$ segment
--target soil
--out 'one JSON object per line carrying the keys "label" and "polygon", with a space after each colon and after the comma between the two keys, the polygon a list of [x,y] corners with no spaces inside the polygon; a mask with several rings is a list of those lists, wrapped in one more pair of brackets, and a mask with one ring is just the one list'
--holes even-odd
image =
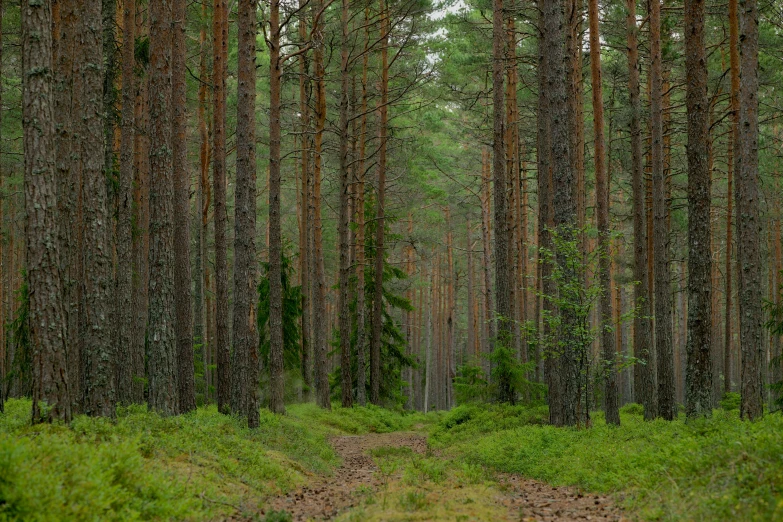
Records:
{"label": "soil", "polygon": [[[319,478],[305,486],[272,500],[267,506],[267,511],[285,511],[292,515],[292,521],[303,522],[315,520],[329,520],[360,505],[362,493],[378,490],[383,484],[384,478],[375,473],[378,469],[370,453],[376,447],[406,447],[419,454],[424,454],[427,450],[426,439],[421,434],[398,432],[395,433],[335,437],[330,441],[343,463],[332,476]],[[507,508],[509,521],[527,521],[560,522],[577,520],[618,521],[628,520],[610,497],[584,494],[576,489],[552,487],[544,483],[511,475],[499,475],[497,487],[489,490],[496,504]]]}

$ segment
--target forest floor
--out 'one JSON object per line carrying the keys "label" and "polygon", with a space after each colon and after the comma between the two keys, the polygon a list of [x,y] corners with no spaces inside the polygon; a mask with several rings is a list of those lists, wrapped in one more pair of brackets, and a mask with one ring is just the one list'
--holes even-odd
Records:
{"label": "forest floor", "polygon": [[363,521],[368,520],[398,521],[459,520],[567,521],[578,520],[615,521],[626,520],[610,496],[585,494],[574,488],[553,487],[541,482],[507,474],[488,475],[481,469],[462,466],[429,449],[425,437],[421,432],[394,432],[390,433],[333,437],[330,442],[342,462],[331,476],[316,478],[305,485],[270,501],[262,515],[268,520],[289,520],[300,522],[315,520]]}

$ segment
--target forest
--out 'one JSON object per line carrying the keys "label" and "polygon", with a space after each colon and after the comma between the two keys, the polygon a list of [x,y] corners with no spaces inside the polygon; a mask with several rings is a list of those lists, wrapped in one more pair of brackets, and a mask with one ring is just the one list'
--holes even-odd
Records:
{"label": "forest", "polygon": [[674,0],[0,0],[0,520],[298,520],[783,520],[783,73],[783,2]]}

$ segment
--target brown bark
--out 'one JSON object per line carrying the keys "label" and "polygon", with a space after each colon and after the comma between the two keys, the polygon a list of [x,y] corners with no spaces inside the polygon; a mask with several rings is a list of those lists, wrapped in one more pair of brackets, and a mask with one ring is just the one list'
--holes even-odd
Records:
{"label": "brown bark", "polygon": [[733,242],[732,237],[732,223],[734,196],[733,189],[734,173],[739,171],[739,156],[737,149],[739,145],[739,110],[740,76],[739,35],[738,0],[728,0],[730,42],[729,51],[730,55],[731,105],[732,118],[731,122],[732,126],[729,141],[727,164],[727,204],[726,227],[725,294],[726,303],[725,308],[724,367],[724,394],[731,391],[732,370],[731,363],[733,350],[732,317],[733,288],[732,283],[734,272],[732,261]]}
{"label": "brown bark", "polygon": [[171,100],[171,0],[150,3],[150,124],[149,128],[150,144],[150,227],[149,327],[148,346],[149,404],[151,408],[165,415],[172,415],[178,412],[178,398],[176,364],[176,344],[173,313],[174,309],[173,264],[173,177],[171,147],[172,115]]}
{"label": "brown bark", "polygon": [[711,177],[707,158],[709,149],[707,82],[708,77],[704,30],[705,16],[705,4],[703,0],[686,0],[685,5],[686,86],[686,101],[688,117],[688,142],[687,146],[688,168],[688,318],[686,385],[686,416],[691,417],[712,414],[712,372],[711,368],[712,324],[712,264],[710,215]]}
{"label": "brown bark", "polygon": [[120,404],[129,404],[133,402],[133,364],[131,351],[134,323],[132,302],[133,296],[133,259],[132,255],[133,201],[133,174],[135,91],[135,21],[136,11],[135,0],[124,0],[123,5],[122,80],[122,117],[119,182],[119,210],[117,222],[117,248],[116,297],[115,310],[117,325],[117,399]]}
{"label": "brown bark", "polygon": [[[206,223],[206,214],[204,209],[208,207],[209,187],[209,139],[206,120],[207,88],[208,79],[206,70],[207,54],[207,45],[206,24],[201,24],[199,35],[199,75],[198,104],[199,160],[199,171],[196,206],[196,247],[194,268],[195,272],[194,297],[194,342],[200,345],[200,355],[202,367],[204,389],[203,394],[203,399],[205,403],[209,401],[210,370],[208,368],[208,340],[206,335],[205,314],[205,280],[207,260],[206,255],[207,230]],[[201,9],[202,18],[206,19],[207,4],[202,2]]]}
{"label": "brown bark", "polygon": [[71,421],[71,406],[68,386],[64,315],[61,297],[62,285],[58,268],[58,216],[55,175],[53,98],[52,87],[53,54],[51,28],[52,24],[51,3],[47,0],[35,3],[24,0],[22,4],[22,49],[24,69],[23,96],[23,120],[25,163],[24,185],[26,220],[27,275],[30,292],[30,331],[33,356],[33,392],[32,415],[33,422],[54,420]]}
{"label": "brown bark", "polygon": [[483,301],[484,311],[482,332],[483,358],[483,365],[486,378],[488,378],[490,366],[488,357],[494,344],[495,331],[494,322],[494,309],[491,272],[491,251],[490,208],[491,203],[490,188],[490,175],[489,152],[486,148],[482,148],[482,197],[481,201],[482,217],[482,241],[483,261],[482,259],[484,297]]}
{"label": "brown bark", "polygon": [[[269,260],[270,302],[269,330],[270,334],[270,408],[274,413],[285,414],[284,396],[283,333],[283,306],[282,283],[282,241],[280,212],[281,200],[280,146],[281,132],[280,126],[282,65],[280,53],[280,39],[279,0],[272,0],[270,8],[270,37],[268,43],[270,54],[270,150],[269,179]],[[255,38],[253,29],[254,21],[248,19],[246,28],[247,36],[246,45],[254,44]],[[254,65],[248,64],[247,75],[254,75]],[[254,2],[248,0],[248,6],[255,6]],[[248,95],[255,92],[254,88]]]}
{"label": "brown bark", "polygon": [[381,61],[380,96],[378,104],[379,127],[378,174],[376,207],[376,224],[373,309],[372,322],[372,331],[370,347],[370,382],[371,394],[370,399],[373,404],[380,405],[381,353],[383,310],[383,276],[384,262],[386,172],[387,162],[387,139],[389,71],[388,53],[389,35],[389,14],[384,0],[380,0],[379,8],[381,15],[380,33]]}
{"label": "brown bark", "polygon": [[653,238],[654,259],[655,297],[654,301],[658,391],[658,414],[668,421],[676,418],[677,412],[674,389],[674,376],[672,334],[671,279],[669,267],[669,227],[666,171],[664,167],[662,66],[660,0],[651,0],[650,5],[651,90],[651,161],[653,188],[653,207],[655,231]]}
{"label": "brown bark", "polygon": [[758,6],[756,0],[740,0],[740,76],[743,80],[740,94],[739,113],[738,169],[736,183],[737,234],[739,240],[737,261],[739,266],[738,297],[740,324],[741,370],[741,400],[740,414],[743,419],[753,420],[763,415],[762,364],[762,285],[760,249],[761,241],[761,224],[759,215],[760,195],[758,160],[758,53],[759,47],[758,22]]}
{"label": "brown bark", "polygon": [[[327,112],[325,82],[324,46],[323,24],[320,16],[316,15],[313,21],[312,37],[315,43],[314,53],[315,85],[315,127],[313,189],[313,233],[314,253],[313,267],[314,271],[313,284],[313,294],[314,308],[313,313],[315,352],[315,373],[316,399],[319,406],[327,409],[331,408],[328,374],[327,319],[326,287],[322,239],[321,197],[323,136]],[[318,0],[315,6],[316,13],[323,9],[323,0]]]}
{"label": "brown bark", "polygon": [[[232,378],[232,410],[247,417],[249,428],[259,427],[259,383],[258,336],[256,316],[258,276],[256,254],[256,117],[256,37],[257,33],[256,4],[253,0],[243,0],[239,2],[238,25],[237,164],[235,199],[233,351]],[[279,90],[275,92],[276,69],[279,65],[274,40],[279,34],[275,10],[279,6],[273,1],[270,11],[271,46],[269,59],[275,59],[273,69],[270,73],[270,158],[276,142],[279,157],[279,135],[275,136],[275,131],[279,132],[279,103],[274,115],[275,104],[279,102]],[[282,312],[279,340],[270,332],[270,338],[281,342],[276,347],[273,343],[270,353],[272,375],[270,380],[272,412],[282,412]],[[280,252],[270,248],[270,303],[275,297],[272,288],[280,277]],[[278,263],[277,271],[278,279],[274,279],[274,263]],[[270,324],[274,322],[271,313],[276,308],[270,304]],[[278,362],[274,351],[277,347],[280,353]],[[282,305],[282,289],[277,294]],[[270,229],[272,224],[272,211],[270,206]],[[273,164],[270,159],[270,180]],[[279,377],[274,374],[275,370],[281,371]],[[272,189],[270,181],[270,200],[272,199]]]}
{"label": "brown bark", "polygon": [[604,382],[604,404],[607,423],[620,425],[617,374],[615,366],[616,355],[615,336],[612,330],[613,315],[611,285],[611,236],[609,206],[610,202],[608,173],[605,163],[605,148],[602,79],[600,48],[598,0],[589,0],[588,10],[590,33],[590,51],[594,132],[594,153],[596,184],[596,208],[600,247],[599,268],[599,276],[602,292],[599,302],[601,333],[600,341],[603,360]]}
{"label": "brown bark", "polygon": [[81,36],[77,50],[75,64],[81,80],[80,89],[74,93],[82,170],[81,191],[83,237],[82,258],[84,294],[82,316],[84,347],[84,412],[90,415],[112,417],[115,408],[114,347],[111,300],[113,291],[112,260],[109,241],[111,219],[108,208],[107,185],[104,172],[104,143],[103,94],[104,70],[102,14],[102,0],[90,0],[79,6]]}
{"label": "brown bark", "polygon": [[445,319],[447,331],[445,348],[446,352],[445,362],[444,383],[446,400],[445,405],[448,410],[455,405],[453,398],[453,388],[452,384],[456,376],[456,351],[455,328],[456,300],[455,296],[456,288],[456,276],[454,268],[453,243],[453,232],[451,224],[450,208],[446,205],[445,212],[445,218],[447,229],[447,253],[448,271],[447,301],[445,313],[446,317]]}
{"label": "brown bark", "polygon": [[184,413],[196,409],[193,346],[193,327],[190,256],[190,178],[187,165],[187,148],[186,135],[187,131],[186,54],[185,32],[186,28],[186,0],[172,0],[172,46],[171,57],[172,61],[171,76],[172,100],[172,161],[174,188],[174,278],[175,332],[177,352],[177,379],[179,398],[179,412]]}
{"label": "brown bark", "polygon": [[349,306],[350,248],[349,228],[350,212],[349,149],[350,133],[349,125],[350,67],[349,14],[350,0],[341,0],[341,24],[342,40],[340,54],[340,74],[341,80],[339,118],[339,173],[340,193],[338,230],[339,240],[339,278],[338,317],[341,358],[340,365],[341,369],[342,407],[351,407],[353,403],[351,368],[351,319]]}
{"label": "brown bark", "polygon": [[[493,0],[493,36],[492,63],[493,143],[492,162],[495,240],[495,271],[497,340],[505,349],[510,349],[512,341],[511,275],[508,261],[509,235],[507,218],[506,191],[507,182],[506,163],[506,153],[504,145],[505,110],[504,103],[504,79],[503,75],[505,64],[506,48],[504,21],[503,0]],[[513,402],[514,398],[510,382],[503,378],[498,384],[499,399],[504,402]]]}
{"label": "brown bark", "polygon": [[214,0],[213,21],[213,180],[214,203],[215,265],[216,309],[215,317],[216,327],[215,350],[217,357],[217,396],[218,410],[223,413],[230,412],[231,381],[232,377],[230,365],[228,290],[226,184],[226,109],[227,39],[228,13],[226,0]]}

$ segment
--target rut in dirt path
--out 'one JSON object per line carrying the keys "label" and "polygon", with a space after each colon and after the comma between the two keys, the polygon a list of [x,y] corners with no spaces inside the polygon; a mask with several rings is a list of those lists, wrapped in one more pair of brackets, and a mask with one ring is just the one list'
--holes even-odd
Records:
{"label": "rut in dirt path", "polygon": [[362,488],[378,489],[382,484],[381,479],[375,476],[377,468],[369,451],[381,447],[406,447],[419,454],[424,454],[427,447],[425,438],[417,434],[397,432],[393,433],[335,437],[330,441],[336,452],[342,460],[342,465],[329,477],[325,477],[276,499],[270,503],[270,510],[277,511],[284,510],[291,514],[295,522],[305,522],[311,520],[329,520],[358,504],[359,498],[356,491]]}
{"label": "rut in dirt path", "polygon": [[[377,492],[383,485],[382,477],[376,475],[377,467],[370,453],[373,449],[386,447],[409,448],[416,454],[423,455],[427,450],[426,438],[418,433],[393,433],[335,437],[330,441],[343,464],[329,477],[322,477],[307,485],[271,501],[267,507],[267,511],[285,511],[291,514],[293,521],[330,520],[359,505],[362,495],[369,489]],[[615,522],[628,520],[609,496],[584,494],[576,489],[554,487],[538,481],[526,479],[514,475],[500,474],[497,478],[497,485],[486,489],[486,500],[508,513],[506,521],[523,521],[562,522],[578,520],[611,521]],[[429,519],[425,513],[419,513],[413,520],[439,520],[436,516]]]}

